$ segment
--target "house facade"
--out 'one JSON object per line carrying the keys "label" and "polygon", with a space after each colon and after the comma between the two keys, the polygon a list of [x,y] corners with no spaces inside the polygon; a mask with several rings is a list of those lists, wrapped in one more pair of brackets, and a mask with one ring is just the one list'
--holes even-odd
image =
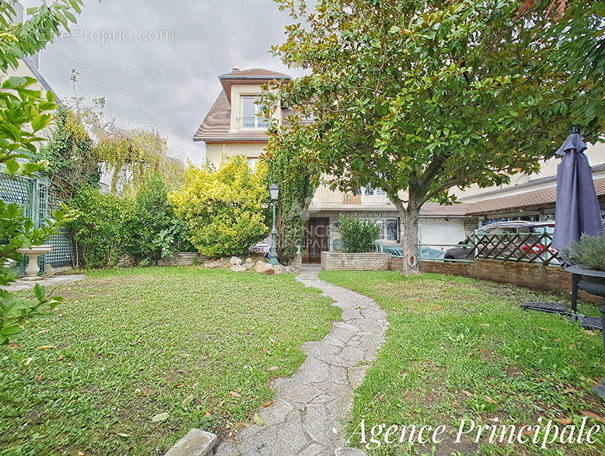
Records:
{"label": "house facade", "polygon": [[[206,161],[216,166],[223,158],[238,155],[245,156],[252,170],[268,144],[266,132],[267,125],[258,114],[258,109],[255,103],[259,96],[262,85],[274,80],[286,82],[292,78],[288,75],[263,69],[241,70],[234,67],[231,72],[219,76],[222,90],[194,136],[193,141],[204,142],[206,146]],[[339,251],[342,246],[338,229],[338,219],[341,214],[354,215],[379,222],[381,228],[380,241],[383,246],[396,247],[400,245],[402,224],[395,208],[381,189],[363,188],[354,194],[331,190],[323,183],[316,191],[309,208],[309,215],[302,246],[303,262],[320,263],[322,251]],[[420,229],[421,243],[441,251],[447,250],[447,245],[456,244],[477,227],[477,218],[463,214],[456,206],[440,206],[434,203],[427,203],[421,212]],[[279,121],[287,117],[288,112],[280,106],[274,114]]]}
{"label": "house facade", "polygon": [[[430,248],[429,255],[444,252],[465,238],[481,225],[500,220],[543,220],[554,219],[556,196],[556,168],[560,159],[555,158],[543,163],[541,173],[532,176],[522,175],[512,176],[511,183],[497,188],[482,189],[475,186],[465,190],[453,190],[461,203],[450,206],[442,206],[436,203],[426,203],[420,212],[419,234],[421,246]],[[262,85],[274,80],[286,82],[292,78],[288,75],[264,69],[241,70],[234,67],[231,72],[219,76],[222,91],[192,139],[206,144],[206,160],[217,166],[224,157],[239,155],[247,157],[249,166],[253,168],[267,146],[266,124],[258,114],[258,109],[255,103],[259,96]],[[384,247],[399,247],[403,227],[396,210],[383,191],[369,187],[360,189],[354,194],[329,189],[327,185],[320,185],[316,191],[309,208],[309,215],[302,246],[303,262],[316,263],[320,262],[322,251],[339,251],[342,245],[338,229],[338,219],[341,214],[354,215],[377,222],[381,225],[380,244]],[[587,155],[592,166],[598,196],[605,215],[605,144],[597,144],[588,148]],[[274,114],[279,122],[288,116],[288,111],[279,107]]]}

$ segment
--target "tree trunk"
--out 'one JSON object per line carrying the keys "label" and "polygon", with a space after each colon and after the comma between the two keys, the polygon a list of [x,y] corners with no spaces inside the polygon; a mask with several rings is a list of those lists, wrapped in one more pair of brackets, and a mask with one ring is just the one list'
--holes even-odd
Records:
{"label": "tree trunk", "polygon": [[403,223],[403,231],[401,236],[401,240],[403,253],[403,263],[401,272],[406,275],[420,275],[420,265],[418,259],[418,254],[419,214],[420,208],[413,204],[409,203],[407,208],[403,207],[403,202],[397,198],[392,201],[396,207]]}

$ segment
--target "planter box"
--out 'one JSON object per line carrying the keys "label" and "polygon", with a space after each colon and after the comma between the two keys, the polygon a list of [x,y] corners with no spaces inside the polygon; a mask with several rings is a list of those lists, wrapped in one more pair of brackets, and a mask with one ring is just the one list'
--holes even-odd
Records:
{"label": "planter box", "polygon": [[371,271],[380,270],[385,271],[389,270],[391,261],[391,254],[385,253],[349,253],[321,252],[321,262],[323,270],[337,270],[360,271]]}

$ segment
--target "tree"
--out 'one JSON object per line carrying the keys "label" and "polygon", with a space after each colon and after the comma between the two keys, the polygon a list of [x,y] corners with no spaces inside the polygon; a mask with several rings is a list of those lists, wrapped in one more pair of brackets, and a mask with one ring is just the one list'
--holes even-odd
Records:
{"label": "tree", "polygon": [[71,110],[59,106],[55,120],[55,126],[50,141],[41,147],[38,157],[47,160],[49,165],[45,172],[49,177],[55,193],[63,200],[73,197],[78,186],[85,184],[98,184],[101,176],[100,166],[92,151],[92,140],[79,120]]}
{"label": "tree", "polygon": [[[33,87],[36,79],[21,77],[10,77],[3,80],[0,89],[0,171],[12,178],[19,176],[32,177],[48,168],[48,161],[36,159],[37,143],[42,139],[38,135],[51,121],[55,105],[53,92],[47,92],[45,96]],[[77,21],[72,11],[80,12],[81,0],[58,0],[49,6],[45,4],[28,10],[29,17],[24,23],[15,23],[16,14],[14,1],[0,1],[0,69],[5,73],[9,68],[16,69],[22,57],[36,53],[61,32],[62,28],[68,29],[68,23]],[[54,233],[63,220],[63,213],[57,210],[53,214],[54,220],[47,220],[47,226],[35,229],[31,220],[22,217],[22,210],[15,203],[7,204],[0,199],[0,287],[6,285],[16,278],[7,267],[8,260],[20,260],[17,249],[41,244],[48,237]],[[10,337],[21,332],[20,325],[23,320],[59,303],[61,298],[47,298],[42,287],[37,284],[35,291],[36,301],[13,299],[10,293],[0,289],[0,345],[8,343]]]}
{"label": "tree", "polygon": [[[296,23],[286,27],[287,42],[271,49],[288,66],[308,70],[312,73],[281,87],[278,95],[286,105],[305,110],[313,120],[302,126],[306,144],[311,144],[323,171],[329,175],[332,187],[350,191],[366,185],[383,189],[403,220],[403,273],[417,273],[418,218],[422,205],[430,200],[450,205],[454,200],[448,189],[476,184],[482,187],[502,184],[517,172],[533,173],[539,169],[539,159],[551,157],[575,120],[566,115],[580,92],[567,83],[571,75],[561,67],[553,70],[550,59],[561,41],[549,40],[538,32],[546,20],[540,16],[515,21],[520,3],[510,0],[471,1],[325,0],[317,2],[316,10],[310,12],[304,1],[276,0],[282,10],[288,10]],[[594,140],[603,132],[603,118],[585,124],[587,138]],[[588,92],[591,87],[589,82],[580,91]],[[273,133],[288,136],[288,129]]]}
{"label": "tree", "polygon": [[202,254],[213,258],[236,255],[236,256],[249,254],[249,248],[266,237],[269,229],[267,223],[268,189],[266,185],[266,164],[260,159],[254,172],[249,169],[245,157],[235,156],[225,161],[215,170],[209,165],[197,167],[190,163],[185,175],[185,182],[181,189],[169,195],[169,199],[175,208],[176,215],[186,222],[190,231],[190,241]]}
{"label": "tree", "polygon": [[106,101],[104,97],[87,98],[79,95],[78,88],[78,72],[72,69],[70,79],[73,95],[66,102],[75,121],[85,129],[84,133],[92,139],[92,156],[107,174],[111,174],[111,189],[113,193],[124,192],[134,195],[153,175],[160,175],[163,181],[170,187],[179,187],[184,177],[185,166],[183,161],[171,155],[167,139],[154,127],[149,125],[139,126],[126,126],[113,116],[106,116],[103,111]]}
{"label": "tree", "polygon": [[[319,183],[320,172],[317,163],[308,159],[313,155],[308,146],[301,148],[304,143],[305,135],[299,124],[292,122],[292,127],[287,134],[283,134],[286,126],[274,124],[270,126],[271,135],[269,141],[267,152],[263,157],[267,163],[267,184],[276,183],[279,187],[279,196],[276,207],[277,253],[280,264],[289,265],[295,258],[301,243],[308,216],[308,210],[313,194]],[[269,106],[274,106],[273,92],[267,92],[267,102]]]}

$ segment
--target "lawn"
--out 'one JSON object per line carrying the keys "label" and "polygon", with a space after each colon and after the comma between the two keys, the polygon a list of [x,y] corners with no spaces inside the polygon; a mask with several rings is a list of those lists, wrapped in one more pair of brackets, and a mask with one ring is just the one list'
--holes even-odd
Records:
{"label": "lawn", "polygon": [[272,399],[270,384],[275,377],[291,375],[305,359],[299,348],[304,341],[322,339],[341,312],[316,290],[306,288],[291,276],[272,276],[181,267],[177,268],[150,268],[94,272],[83,282],[47,290],[65,297],[65,302],[52,312],[31,321],[24,333],[16,337],[11,346],[0,348],[0,455],[122,455],[161,455],[192,427],[199,427],[225,436],[248,423],[257,408]]}
{"label": "lawn", "polygon": [[[386,342],[369,371],[362,386],[356,390],[353,416],[348,428],[352,441],[372,455],[435,454],[439,455],[479,453],[489,455],[605,455],[605,409],[589,390],[605,373],[602,336],[600,332],[585,331],[562,317],[520,310],[519,302],[535,300],[565,300],[565,296],[543,295],[520,288],[457,277],[430,274],[409,278],[395,272],[331,272],[321,272],[320,278],[374,298],[387,312],[390,325]],[[585,417],[587,429],[600,424],[600,431],[592,436],[596,444],[547,444],[541,449],[547,420],[560,427],[579,425]],[[424,425],[445,426],[446,431],[437,438],[442,443],[408,443],[413,424],[417,430]],[[502,445],[498,441],[503,429],[497,425],[515,426],[515,435],[521,435],[521,443],[507,444],[512,427],[508,427]],[[490,424],[496,435],[490,444],[488,431],[478,435],[477,428]],[[460,426],[464,422],[463,431],[470,431],[472,419],[477,427],[455,443]],[[582,312],[598,315],[596,307],[580,306]],[[395,443],[385,443],[386,429],[398,425],[387,438]],[[524,425],[540,425],[541,429],[520,428]],[[403,426],[407,426],[403,442],[399,443]],[[371,441],[371,429],[374,425],[376,437]],[[551,425],[549,441],[555,433]],[[360,443],[365,432],[366,444]]]}

